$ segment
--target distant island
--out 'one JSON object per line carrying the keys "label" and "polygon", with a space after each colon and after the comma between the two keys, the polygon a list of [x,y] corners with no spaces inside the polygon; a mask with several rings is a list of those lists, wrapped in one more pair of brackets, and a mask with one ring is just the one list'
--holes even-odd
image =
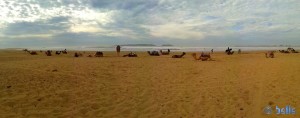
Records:
{"label": "distant island", "polygon": [[122,46],[157,46],[153,44],[122,44],[124,45],[119,45]]}
{"label": "distant island", "polygon": [[168,44],[163,44],[160,46],[172,46],[174,45]]}

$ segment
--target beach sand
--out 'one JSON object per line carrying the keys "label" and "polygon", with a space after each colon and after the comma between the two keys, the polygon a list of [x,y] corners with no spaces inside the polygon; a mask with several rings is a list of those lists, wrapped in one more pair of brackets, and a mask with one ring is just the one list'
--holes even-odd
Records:
{"label": "beach sand", "polygon": [[[180,54],[180,52],[174,52],[167,56],[151,57],[145,52],[138,52],[139,57],[135,58],[116,57],[116,52],[104,52],[104,58],[85,57],[93,52],[86,52],[83,57],[77,58],[73,57],[74,52],[64,55],[55,55],[48,57],[43,53],[33,56],[21,51],[0,50],[0,118],[20,117],[69,118],[73,117],[138,118],[199,118],[205,117],[220,118],[224,117],[229,118],[290,117],[300,117],[300,98],[299,100],[300,92],[300,54],[285,54],[275,53],[275,58],[265,58],[264,52],[248,52],[245,54],[226,55],[222,52],[211,55],[215,61],[195,61],[189,52],[184,58],[176,59],[170,58],[172,54]],[[296,115],[279,115],[275,114],[275,106],[284,107],[290,105],[296,109]],[[267,115],[262,111],[266,106],[270,106],[274,109],[271,115]]]}

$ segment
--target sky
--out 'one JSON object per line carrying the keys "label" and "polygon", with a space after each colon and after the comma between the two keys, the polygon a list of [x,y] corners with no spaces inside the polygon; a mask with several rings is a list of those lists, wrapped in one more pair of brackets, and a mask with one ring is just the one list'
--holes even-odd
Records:
{"label": "sky", "polygon": [[81,46],[104,46],[120,44],[139,44],[143,43],[160,45],[163,44],[171,44],[179,46],[217,46],[250,45],[300,45],[300,0],[185,0],[87,0],[0,0],[0,48],[19,47],[46,47]]}

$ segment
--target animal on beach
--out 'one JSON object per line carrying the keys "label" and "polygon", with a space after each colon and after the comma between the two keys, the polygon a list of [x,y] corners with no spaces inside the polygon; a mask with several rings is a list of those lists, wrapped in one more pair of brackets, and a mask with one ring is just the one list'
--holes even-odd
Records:
{"label": "animal on beach", "polygon": [[161,50],[160,51],[161,54],[164,55],[169,55],[170,53],[170,49],[169,49],[165,52]]}
{"label": "animal on beach", "polygon": [[150,51],[152,52],[148,51],[146,52],[151,56],[160,56],[159,52],[157,51]]}
{"label": "animal on beach", "polygon": [[279,50],[280,53],[291,53],[289,51],[283,50]]}
{"label": "animal on beach", "polygon": [[279,50],[280,53],[300,53],[293,48],[289,48],[291,47],[287,48],[287,50]]}
{"label": "animal on beach", "polygon": [[173,55],[172,58],[181,58],[187,53],[183,52],[181,55]]}
{"label": "animal on beach", "polygon": [[195,60],[202,60],[203,61],[212,60],[210,54],[211,53],[206,53],[202,52],[199,57],[198,59],[196,53],[192,53],[192,57],[193,56]]}
{"label": "animal on beach", "polygon": [[131,52],[128,54],[122,56],[124,57],[137,57],[137,54],[136,53]]}
{"label": "animal on beach", "polygon": [[29,54],[34,55],[38,55],[36,51],[28,51]]}
{"label": "animal on beach", "polygon": [[103,52],[98,51],[93,55],[96,57],[103,57]]}
{"label": "animal on beach", "polygon": [[83,54],[75,52],[74,55],[74,57],[79,57],[83,56]]}
{"label": "animal on beach", "polygon": [[67,54],[68,53],[66,49],[60,52],[63,54]]}
{"label": "animal on beach", "polygon": [[56,55],[60,55],[61,53],[61,51],[56,51],[55,53]]}
{"label": "animal on beach", "polygon": [[74,57],[79,57],[79,55],[76,51],[74,54]]}
{"label": "animal on beach", "polygon": [[48,50],[44,53],[48,56],[52,56],[51,52],[53,51]]}
{"label": "animal on beach", "polygon": [[265,53],[266,58],[274,58],[275,57],[274,52],[275,51],[269,51]]}
{"label": "animal on beach", "polygon": [[287,52],[288,51],[292,53],[300,53],[297,51],[293,48],[287,48]]}
{"label": "animal on beach", "polygon": [[225,53],[228,55],[231,55],[235,52],[231,50],[233,49],[228,47],[226,51],[225,49]]}

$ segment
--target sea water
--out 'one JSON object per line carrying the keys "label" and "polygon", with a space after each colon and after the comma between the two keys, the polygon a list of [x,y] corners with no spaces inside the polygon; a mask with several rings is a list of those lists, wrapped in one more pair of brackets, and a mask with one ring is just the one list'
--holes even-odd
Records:
{"label": "sea water", "polygon": [[[122,46],[121,49],[121,51],[146,51],[161,50],[165,50],[170,49],[171,51],[186,52],[194,52],[196,51],[207,52],[211,51],[212,48],[214,52],[215,51],[225,51],[228,47],[185,47],[173,46],[169,47],[163,46]],[[33,50],[64,50],[64,49],[76,51],[114,51],[116,50],[115,47],[45,47],[41,48],[28,48],[26,49]],[[234,50],[232,51],[237,51],[240,49],[243,51],[256,51],[281,50],[285,50],[289,47],[229,47],[231,48]],[[300,47],[296,47],[293,49],[298,50],[300,49]]]}

